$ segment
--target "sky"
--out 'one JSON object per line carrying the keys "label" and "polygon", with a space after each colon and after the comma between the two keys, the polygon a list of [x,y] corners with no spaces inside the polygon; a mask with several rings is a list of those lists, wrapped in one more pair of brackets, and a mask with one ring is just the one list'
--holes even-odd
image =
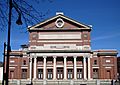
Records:
{"label": "sky", "polygon": [[[92,50],[105,49],[115,49],[120,53],[120,15],[120,0],[40,0],[42,1],[38,4],[35,3],[31,1],[31,5],[32,3],[36,9],[37,10],[43,13],[47,12],[49,9],[49,13],[45,16],[43,20],[46,19],[51,18],[49,17],[55,16],[56,12],[60,11],[64,13],[64,15],[73,19],[79,22],[83,23],[87,25],[92,25],[91,38],[91,48]],[[11,32],[11,49],[14,50],[18,50],[22,44],[28,44],[29,38],[29,33],[27,32],[27,28],[21,29],[21,26],[16,25],[13,21],[12,23]],[[7,41],[7,29],[3,31],[0,31],[0,61],[3,61],[3,43]],[[120,56],[120,54],[117,55]],[[49,2],[50,1],[52,2]]]}

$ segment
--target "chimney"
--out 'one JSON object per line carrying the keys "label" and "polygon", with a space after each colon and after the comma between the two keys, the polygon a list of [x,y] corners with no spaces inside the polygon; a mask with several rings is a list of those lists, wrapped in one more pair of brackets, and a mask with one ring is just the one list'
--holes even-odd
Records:
{"label": "chimney", "polygon": [[64,15],[64,13],[62,12],[56,12],[56,15]]}

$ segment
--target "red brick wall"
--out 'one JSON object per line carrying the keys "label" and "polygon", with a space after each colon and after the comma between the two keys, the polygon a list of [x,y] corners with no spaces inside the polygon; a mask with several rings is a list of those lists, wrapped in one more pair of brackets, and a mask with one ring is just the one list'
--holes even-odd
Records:
{"label": "red brick wall", "polygon": [[[116,61],[117,63],[116,58],[117,57],[113,56],[109,57],[101,56],[99,58],[100,69],[99,67],[100,71],[99,69],[99,75],[101,79],[107,79],[108,78],[115,79],[117,74]],[[110,71],[110,75],[109,76],[107,71]],[[106,62],[106,60],[110,60],[110,62]]]}
{"label": "red brick wall", "polygon": [[[22,68],[20,67],[28,67],[24,69],[27,69],[27,78],[29,78],[29,61],[28,57],[10,57],[10,61],[11,61],[15,61],[13,62],[14,63],[10,62],[9,67],[10,67],[9,70],[9,79],[10,77],[10,71],[14,71],[14,79],[21,79],[22,72]],[[26,60],[26,65],[23,65],[23,61]]]}

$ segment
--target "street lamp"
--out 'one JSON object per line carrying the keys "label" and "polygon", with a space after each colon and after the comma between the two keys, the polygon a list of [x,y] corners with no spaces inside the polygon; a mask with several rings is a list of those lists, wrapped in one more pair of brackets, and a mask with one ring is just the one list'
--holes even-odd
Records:
{"label": "street lamp", "polygon": [[20,13],[16,22],[16,24],[21,25],[22,25],[21,15]]}
{"label": "street lamp", "polygon": [[[11,50],[10,47],[10,37],[11,25],[11,21],[12,11],[12,7],[14,7],[12,0],[9,0],[9,11],[8,24],[8,32],[7,45],[7,54],[6,67],[6,85],[8,85],[9,73],[9,62],[10,50]],[[17,19],[21,18],[21,15],[20,17]],[[19,13],[17,10],[16,11]],[[20,25],[22,24],[17,24]],[[16,7],[15,6],[15,8],[16,8]],[[20,19],[20,20],[21,20],[22,19]]]}
{"label": "street lamp", "polygon": [[3,58],[4,56],[3,61],[3,76],[2,85],[4,85],[5,75],[5,54],[6,46],[6,42],[4,42],[4,49]]}

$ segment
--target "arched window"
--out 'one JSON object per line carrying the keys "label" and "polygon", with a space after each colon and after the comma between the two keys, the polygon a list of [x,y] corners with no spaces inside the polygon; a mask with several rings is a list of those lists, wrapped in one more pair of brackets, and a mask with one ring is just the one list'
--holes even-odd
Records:
{"label": "arched window", "polygon": [[94,65],[97,65],[97,60],[94,60]]}
{"label": "arched window", "polygon": [[26,60],[24,60],[23,63],[23,65],[26,65]]}

